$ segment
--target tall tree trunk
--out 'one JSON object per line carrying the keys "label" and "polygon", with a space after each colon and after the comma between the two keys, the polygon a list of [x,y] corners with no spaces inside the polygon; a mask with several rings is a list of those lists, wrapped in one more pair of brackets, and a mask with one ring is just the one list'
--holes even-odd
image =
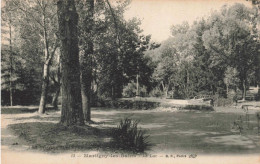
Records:
{"label": "tall tree trunk", "polygon": [[58,99],[60,92],[60,86],[57,86],[57,89],[53,98],[52,101],[53,108],[56,110],[58,109]]}
{"label": "tall tree trunk", "polygon": [[60,123],[67,126],[74,125],[84,125],[84,121],[82,107],[82,103],[80,83],[80,74],[79,59],[78,36],[77,26],[78,24],[78,15],[76,11],[74,0],[59,0],[57,4],[57,10],[59,26],[59,30],[61,42],[61,50],[62,84],[62,105],[61,118]]}
{"label": "tall tree trunk", "polygon": [[44,51],[45,61],[43,71],[43,77],[41,93],[40,103],[38,113],[42,114],[45,113],[46,107],[46,101],[48,92],[49,80],[49,73],[50,59],[49,50],[48,39],[46,26],[45,15],[45,11],[43,11],[44,13],[42,17],[43,23],[43,33],[44,47]]}
{"label": "tall tree trunk", "polygon": [[82,103],[82,107],[85,121],[91,121],[91,96],[92,98],[91,91],[91,85],[93,77],[92,76],[92,58],[94,50],[93,37],[94,16],[94,0],[86,0],[87,12],[83,23],[85,27],[86,38],[84,38],[86,46],[84,46],[84,53],[82,57],[81,70],[81,87]]}
{"label": "tall tree trunk", "polygon": [[226,87],[227,91],[226,89],[226,94],[228,98],[229,92],[229,85],[227,83]]}
{"label": "tall tree trunk", "polygon": [[164,92],[165,90],[165,86],[162,80],[161,82],[163,90]]}
{"label": "tall tree trunk", "polygon": [[243,79],[243,96],[242,94],[243,99],[241,100],[245,101],[246,95],[246,81],[247,80]]}
{"label": "tall tree trunk", "polygon": [[[258,97],[260,97],[260,65],[258,64],[257,68],[256,71],[256,84],[258,91]],[[260,63],[260,53],[259,53],[256,60],[257,62],[258,63]]]}
{"label": "tall tree trunk", "polygon": [[82,106],[84,118],[84,120],[89,121],[91,120],[91,93],[89,93],[90,91],[88,90],[92,89],[90,87],[83,84],[81,84],[81,90],[82,102]]}
{"label": "tall tree trunk", "polygon": [[58,110],[58,98],[60,93],[61,83],[61,76],[60,67],[61,63],[60,61],[60,57],[59,55],[58,61],[57,76],[57,81],[53,75],[53,79],[52,77],[54,84],[56,88],[56,90],[52,100],[52,104],[54,108],[54,109]]}
{"label": "tall tree trunk", "polygon": [[166,87],[165,94],[165,98],[169,97],[168,96],[168,87]]}
{"label": "tall tree trunk", "polygon": [[10,50],[10,54],[9,58],[10,62],[10,79],[9,79],[10,81],[9,82],[10,88],[9,92],[10,90],[10,106],[13,106],[13,88],[12,77],[13,65],[12,67],[13,63],[13,58],[12,43],[12,31],[11,22],[12,22],[10,18],[9,29],[9,38],[10,36],[9,44],[10,44],[9,46]]}
{"label": "tall tree trunk", "polygon": [[114,83],[112,83],[112,100],[114,100],[118,97],[121,97],[122,89],[121,81],[119,85],[118,83],[117,80],[121,80],[122,79],[118,79],[122,74],[118,76],[117,76],[118,74],[123,72],[123,63],[119,61],[122,61],[121,57],[122,55],[120,36],[120,31],[118,27],[117,19],[113,9],[109,1],[110,0],[106,0],[106,2],[108,5],[110,11],[113,18],[113,20],[115,31],[116,36],[115,41],[116,46],[117,44],[117,50],[115,63],[114,64],[116,68],[116,72],[113,76],[117,78],[113,78],[114,82],[113,80]]}
{"label": "tall tree trunk", "polygon": [[136,89],[136,95],[137,97],[140,96],[139,89],[139,74],[137,74],[136,80],[137,78]]}
{"label": "tall tree trunk", "polygon": [[42,114],[45,113],[46,107],[46,101],[47,93],[49,82],[49,63],[45,63],[44,65],[43,76],[43,82],[42,80],[43,84],[42,82],[41,96],[40,103],[38,113]]}
{"label": "tall tree trunk", "polygon": [[114,91],[115,93],[114,89],[114,85],[112,85],[111,92],[111,96],[112,100],[115,100],[115,96]]}
{"label": "tall tree trunk", "polygon": [[84,118],[86,121],[90,121],[91,119],[91,87],[92,75],[92,71],[91,66],[89,69],[89,65],[86,65],[82,67],[81,76],[81,90],[82,102],[82,106]]}
{"label": "tall tree trunk", "polygon": [[165,95],[165,98],[167,98],[168,94],[168,90],[169,86],[168,85],[163,83],[163,81],[161,82],[163,89],[163,91]]}
{"label": "tall tree trunk", "polygon": [[189,78],[190,79],[189,75],[190,77],[188,68],[186,69],[187,73],[187,83],[189,86],[189,80],[190,82]]}

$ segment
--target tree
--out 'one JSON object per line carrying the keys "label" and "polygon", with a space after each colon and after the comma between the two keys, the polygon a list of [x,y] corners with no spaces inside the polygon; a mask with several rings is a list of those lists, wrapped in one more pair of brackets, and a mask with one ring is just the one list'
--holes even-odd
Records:
{"label": "tree", "polygon": [[[133,77],[129,73],[128,67],[123,65],[126,64],[131,65],[125,61],[130,59],[129,55],[136,56],[137,53],[129,54],[136,51],[137,43],[132,43],[132,47],[124,47],[132,41],[126,39],[131,39],[137,42],[138,36],[132,31],[135,30],[140,31],[137,27],[139,22],[135,20],[131,22],[131,28],[128,29],[126,23],[123,18],[123,13],[129,2],[128,0],[121,2],[117,2],[113,8],[109,1],[105,0],[96,1],[94,5],[94,0],[88,0],[86,1],[80,1],[77,5],[80,17],[79,22],[79,40],[81,68],[81,81],[83,109],[85,120],[90,121],[91,118],[90,113],[91,97],[93,92],[92,87],[94,83],[98,84],[98,89],[102,95],[113,98],[120,97],[122,94],[123,85],[129,81],[129,76]],[[135,62],[135,66],[138,60],[136,57]],[[137,74],[136,69],[133,73]],[[143,44],[148,38],[143,41],[142,46]],[[142,48],[139,52],[143,52]],[[146,60],[144,58],[141,62]],[[144,65],[140,64],[140,67]],[[125,50],[128,48],[128,51]],[[149,69],[143,68],[147,70]]]}
{"label": "tree", "polygon": [[[13,10],[18,12],[21,16],[19,22],[19,28],[24,31],[20,31],[22,36],[23,37],[30,39],[31,36],[36,36],[40,38],[39,41],[43,46],[44,61],[43,65],[42,82],[40,102],[38,113],[42,114],[45,112],[46,102],[47,97],[48,93],[49,79],[49,70],[51,65],[51,61],[56,51],[58,44],[56,34],[57,27],[56,22],[57,24],[56,17],[56,13],[54,13],[54,5],[52,1],[37,0],[33,1],[24,1],[22,2],[18,0],[11,0],[8,4]],[[28,35],[27,36],[23,35],[26,30]]]}
{"label": "tree", "polygon": [[[53,94],[52,99],[52,105],[57,111],[58,107],[58,98],[60,93],[61,83],[61,64],[60,55],[58,55],[54,56],[54,57],[52,61],[52,66],[50,70],[50,79],[52,80],[52,84],[50,86],[50,90]],[[60,52],[58,53],[60,54]]]}
{"label": "tree", "polygon": [[82,103],[82,107],[85,121],[90,121],[91,119],[91,84],[93,80],[92,74],[93,70],[94,40],[94,30],[93,28],[95,24],[94,19],[94,0],[85,0],[87,1],[83,1],[79,4],[81,12],[80,13],[80,21],[79,19],[80,25],[79,31],[80,35],[80,51],[81,53],[80,58],[81,64],[80,62],[81,68],[81,87]]}
{"label": "tree", "polygon": [[113,7],[106,0],[106,3],[98,5],[95,10],[100,10],[96,13],[95,20],[95,24],[94,28],[95,32],[94,41],[94,59],[93,65],[95,65],[93,69],[93,73],[96,78],[92,80],[97,82],[98,90],[98,95],[101,97],[114,99],[122,96],[123,86],[127,84],[132,80],[135,80],[138,73],[140,74],[140,82],[148,81],[149,76],[145,76],[151,73],[147,64],[149,61],[148,57],[144,57],[144,52],[148,47],[150,40],[150,36],[141,35],[140,22],[138,19],[134,18],[128,21],[124,21],[123,14],[127,5],[128,1],[117,2]]}
{"label": "tree", "polygon": [[[6,48],[2,48],[2,52],[5,51],[8,56],[8,57],[4,58],[4,53],[2,53],[2,76],[2,85],[5,83],[5,84],[9,83],[9,87],[8,85],[9,91],[9,96],[10,106],[13,106],[13,67],[13,58],[14,54],[13,47],[13,41],[12,36],[13,32],[12,23],[13,19],[12,14],[9,10],[8,7],[4,7],[3,9],[2,7],[2,26],[6,27],[9,30],[2,30],[3,33],[9,35],[8,37],[4,37],[8,43],[8,39],[9,41],[9,45],[3,45],[1,46]],[[3,73],[3,70],[7,70],[5,71]],[[10,78],[5,78],[7,76]],[[5,62],[3,62],[3,61],[7,61]],[[9,59],[6,59],[8,58],[9,57]],[[5,67],[6,65],[6,69]],[[4,83],[3,82],[4,80]]]}
{"label": "tree", "polygon": [[[40,87],[39,83],[41,80],[41,73],[42,59],[40,55],[42,54],[41,42],[38,35],[33,35],[36,28],[34,23],[28,23],[29,19],[28,20],[25,16],[23,12],[22,14],[12,0],[6,1],[2,7],[2,35],[1,68],[2,76],[1,74],[2,84],[1,88],[2,102],[4,104],[9,104],[11,98],[6,98],[11,96],[14,104],[18,105],[23,105],[34,104],[38,102],[39,98]],[[11,89],[11,95],[10,92],[10,86],[12,86]]]}
{"label": "tree", "polygon": [[[52,59],[58,46],[58,44],[56,40],[55,42],[52,48],[53,48],[52,52],[50,52],[50,46],[49,48],[50,41],[48,37],[49,37],[48,24],[47,24],[49,20],[48,19],[54,19],[54,17],[53,13],[48,13],[48,12],[47,8],[49,4],[42,0],[40,1],[42,2],[38,2],[38,4],[42,10],[41,11],[42,17],[42,21],[41,25],[43,30],[44,50],[44,55],[45,59],[43,71],[43,79],[41,95],[40,103],[38,112],[41,113],[39,114],[45,113],[46,104],[46,100],[48,91],[49,81],[49,71]],[[50,37],[52,37],[56,38],[55,33]],[[49,18],[48,17],[49,15]]]}
{"label": "tree", "polygon": [[196,40],[196,34],[193,29],[190,28],[188,23],[185,22],[180,25],[176,25],[171,28],[172,33],[172,37],[168,38],[165,42],[163,42],[160,48],[157,49],[160,50],[156,53],[160,54],[158,61],[158,65],[154,73],[154,77],[161,82],[159,82],[166,95],[168,89],[172,90],[175,97],[182,98],[188,98],[194,95],[195,89],[195,83],[196,83],[194,75],[195,70],[192,63],[194,56],[195,48],[194,44]]}
{"label": "tree", "polygon": [[203,92],[207,94],[213,94],[217,93],[221,95],[223,94],[221,88],[223,87],[221,86],[223,79],[222,75],[223,75],[224,68],[219,64],[213,65],[214,62],[211,57],[211,53],[206,47],[204,44],[203,35],[208,29],[209,28],[206,21],[203,19],[193,24],[194,28],[195,34],[193,46],[194,52],[193,56],[194,58],[193,63],[193,67],[196,68],[200,68],[195,70],[196,77],[193,82],[194,83],[195,83],[196,92]]}
{"label": "tree", "polygon": [[84,121],[82,108],[82,104],[80,78],[79,56],[78,39],[78,32],[77,28],[78,20],[78,15],[76,11],[75,4],[74,0],[59,0],[57,3],[57,11],[59,27],[59,32],[61,44],[61,56],[62,78],[62,102],[61,123],[68,126],[77,124],[79,125],[83,125]]}
{"label": "tree", "polygon": [[159,62],[154,72],[153,77],[157,81],[159,82],[160,86],[162,86],[163,91],[165,95],[166,98],[169,88],[173,86],[173,79],[176,78],[178,61],[178,54],[176,53],[176,49],[173,48],[173,40],[174,39],[170,38],[169,39],[162,43],[161,47],[158,49],[161,49],[160,54]]}
{"label": "tree", "polygon": [[243,91],[243,100],[245,100],[248,83],[248,74],[255,68],[254,63],[256,57],[259,51],[259,45],[252,35],[251,24],[252,19],[251,18],[255,13],[250,10],[243,5],[239,4],[235,4],[235,5],[229,8],[230,9],[223,8],[219,14],[217,13],[211,16],[210,28],[203,34],[203,39],[205,47],[212,53],[211,59],[214,65],[222,65],[222,68],[229,66],[236,68],[238,72],[240,81],[240,87]]}
{"label": "tree", "polygon": [[225,91],[227,91],[227,95],[229,94],[229,90],[230,86],[233,86],[236,92],[236,88],[239,81],[238,78],[238,74],[237,70],[231,67],[227,67],[226,72],[225,70],[225,75],[224,82],[226,85],[227,90]]}
{"label": "tree", "polygon": [[105,31],[103,31],[104,37],[99,39],[99,48],[101,44],[100,40],[103,40],[103,45],[106,44],[103,48],[98,50],[100,54],[98,60],[101,63],[100,68],[100,73],[99,88],[102,94],[113,99],[117,98],[122,96],[123,85],[124,85],[126,81],[126,77],[124,74],[124,65],[123,67],[124,56],[123,49],[126,50],[122,42],[124,37],[123,36],[124,32],[128,32],[124,23],[123,16],[124,11],[128,1],[121,2],[117,2],[116,6],[112,8],[112,6],[108,0],[106,0],[104,6],[104,12],[106,27]]}
{"label": "tree", "polygon": [[225,75],[225,70],[228,77],[228,70],[227,72],[228,67],[232,67],[238,71],[237,77],[239,77],[240,89],[243,90],[243,98],[245,99],[248,86],[248,80],[253,71],[257,72],[259,66],[258,62],[259,50],[259,43],[256,38],[257,34],[256,22],[258,14],[255,9],[250,9],[240,4],[236,4],[229,8],[223,7],[220,12],[212,13],[210,17],[207,20],[203,19],[196,21],[190,26],[186,23],[179,25],[171,26],[172,37],[161,44],[163,45],[157,50],[157,54],[159,54],[158,64],[154,74],[154,78],[159,80],[165,93],[168,88],[172,88],[179,97],[188,98],[198,94],[217,94],[221,96],[225,96],[225,89],[229,84]]}
{"label": "tree", "polygon": [[[254,38],[258,43],[259,45],[260,41],[260,37],[259,28],[260,17],[259,13],[260,9],[260,0],[251,0],[253,6],[254,6],[259,10],[256,10],[256,14],[252,17],[253,19],[252,18],[253,26],[253,32]],[[255,76],[254,78],[256,86],[257,84],[258,90],[258,95],[260,96],[260,66],[260,49],[258,49],[258,55],[256,55],[256,57],[254,61],[255,61],[255,64],[253,65],[257,66],[255,68]]]}

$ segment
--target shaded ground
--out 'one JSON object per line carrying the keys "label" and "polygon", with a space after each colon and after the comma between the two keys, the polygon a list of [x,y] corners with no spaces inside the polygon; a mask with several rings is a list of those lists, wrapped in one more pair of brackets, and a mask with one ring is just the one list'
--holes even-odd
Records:
{"label": "shaded ground", "polygon": [[2,134],[1,138],[2,144],[2,150],[8,149],[21,150],[38,150],[52,153],[55,152],[55,153],[67,151],[81,151],[85,150],[90,151],[100,151],[114,150],[113,144],[111,141],[112,129],[107,127],[103,128],[99,128],[88,126],[80,126],[68,127],[58,124],[60,117],[60,111],[49,111],[47,115],[39,115],[36,113],[2,114],[2,128],[1,126]]}
{"label": "shaded ground", "polygon": [[93,151],[97,151],[100,149],[104,150],[105,149],[111,149],[111,145],[109,141],[109,132],[105,129],[101,130],[96,128],[88,127],[90,126],[80,127],[70,127],[70,128],[52,123],[35,122],[37,123],[27,123],[10,125],[9,127],[14,131],[16,135],[18,135],[28,141],[32,149],[40,149],[44,151],[53,152],[57,152],[61,151],[62,152],[67,150],[74,151],[84,150]]}
{"label": "shaded ground", "polygon": [[[150,142],[154,144],[147,153],[184,153],[207,154],[225,154],[229,153],[236,154],[240,153],[251,154],[260,153],[260,138],[257,134],[257,120],[255,114],[259,110],[249,110],[249,114],[250,121],[246,123],[244,111],[239,108],[216,108],[216,111],[211,112],[164,110],[160,109],[149,111],[117,110],[112,110],[100,108],[93,109],[92,115],[93,119],[96,123],[89,126],[81,127],[75,127],[69,128],[58,125],[60,115],[60,111],[48,111],[46,115],[40,116],[35,113],[32,113],[33,109],[21,109],[21,113],[18,108],[13,108],[6,109],[2,108],[2,127],[1,125],[2,134],[1,138],[3,151],[11,149],[18,150],[33,150],[50,152],[99,151],[111,151],[115,150],[111,141],[111,128],[116,127],[121,118],[130,118],[140,120],[140,127],[145,130],[150,136]],[[232,128],[233,123],[238,120],[242,120],[242,125],[243,130],[241,136],[238,129]]]}
{"label": "shaded ground", "polygon": [[[2,106],[1,109],[1,113],[4,114],[16,114],[29,113],[33,113],[37,111],[38,111],[38,106],[11,106],[13,107],[9,106]],[[47,106],[46,109],[46,111],[53,111],[54,109],[53,107]]]}

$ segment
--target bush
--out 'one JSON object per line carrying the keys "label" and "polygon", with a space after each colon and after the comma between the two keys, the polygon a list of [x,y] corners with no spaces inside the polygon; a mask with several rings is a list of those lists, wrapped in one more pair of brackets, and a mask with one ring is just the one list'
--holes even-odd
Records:
{"label": "bush", "polygon": [[220,97],[214,97],[214,106],[231,106],[234,102],[233,97],[226,98]]}
{"label": "bush", "polygon": [[137,128],[139,122],[135,120],[130,120],[132,119],[125,118],[125,119],[120,121],[120,123],[117,128],[118,129],[115,129],[113,137],[116,146],[119,147],[124,150],[129,150],[135,152],[143,152],[148,149],[148,148],[150,145],[148,141],[147,140],[149,136],[144,134],[146,132]]}
{"label": "bush", "polygon": [[159,89],[161,88],[157,87],[155,88],[150,92],[149,96],[154,97],[163,97],[164,96],[164,92]]}
{"label": "bush", "polygon": [[158,102],[141,101],[125,100],[104,100],[103,103],[104,106],[109,108],[113,108],[128,109],[142,109],[144,110],[153,109],[160,106],[160,103]]}
{"label": "bush", "polygon": [[[137,91],[136,86],[136,82],[135,84],[132,80],[130,84],[129,82],[128,85],[123,88],[123,94],[122,92],[123,97],[135,97],[136,95],[136,89]],[[147,95],[146,94],[147,90],[145,86],[139,86],[139,94],[141,95],[138,95],[143,97]]]}

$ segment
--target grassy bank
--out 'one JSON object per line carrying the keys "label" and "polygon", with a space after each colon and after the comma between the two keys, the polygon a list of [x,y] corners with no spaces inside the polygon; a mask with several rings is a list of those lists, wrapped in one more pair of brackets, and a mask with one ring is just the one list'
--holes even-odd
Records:
{"label": "grassy bank", "polygon": [[130,109],[145,110],[149,110],[154,109],[159,107],[170,108],[174,108],[180,110],[202,110],[213,111],[214,109],[213,107],[209,105],[204,103],[198,104],[190,104],[185,101],[187,100],[178,100],[182,102],[181,103],[176,101],[177,100],[163,99],[154,99],[140,98],[132,99],[128,98],[126,99],[110,100],[106,100],[103,102],[103,106],[108,108],[121,109]]}

